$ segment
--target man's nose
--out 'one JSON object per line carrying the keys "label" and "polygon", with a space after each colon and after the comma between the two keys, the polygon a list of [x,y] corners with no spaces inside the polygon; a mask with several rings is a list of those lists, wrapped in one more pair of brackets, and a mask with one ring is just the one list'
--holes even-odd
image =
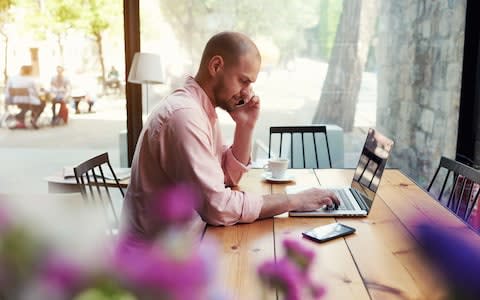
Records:
{"label": "man's nose", "polygon": [[250,86],[250,84],[247,85],[247,86],[241,89],[241,93],[242,97],[248,97],[248,99],[253,92]]}

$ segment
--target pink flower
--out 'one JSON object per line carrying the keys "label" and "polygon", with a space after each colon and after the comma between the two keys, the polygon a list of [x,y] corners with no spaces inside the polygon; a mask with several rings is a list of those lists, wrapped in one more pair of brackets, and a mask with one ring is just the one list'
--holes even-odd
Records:
{"label": "pink flower", "polygon": [[258,269],[258,273],[262,281],[271,287],[276,288],[283,294],[285,300],[308,299],[318,299],[322,297],[326,291],[324,287],[313,282],[309,275],[309,270],[315,255],[313,251],[303,246],[300,242],[293,240],[284,240],[283,245],[287,254],[276,262],[272,261],[263,263]]}
{"label": "pink flower", "polygon": [[324,286],[310,282],[310,291],[313,299],[319,299],[325,295],[326,293],[326,289]]}
{"label": "pink flower", "polygon": [[439,272],[445,277],[449,287],[450,299],[479,299],[480,291],[480,278],[478,274],[480,267],[480,248],[477,244],[466,239],[457,230],[453,230],[445,225],[431,224],[420,219],[418,224],[414,227],[419,241],[422,245],[422,250],[426,258],[432,262]]}
{"label": "pink flower", "polygon": [[178,184],[176,186],[159,191],[154,196],[152,200],[151,213],[152,213],[157,226],[186,223],[194,216],[194,210],[197,206],[199,202],[199,196],[195,189],[189,185],[185,184]]}
{"label": "pink flower", "polygon": [[301,299],[302,287],[304,284],[304,278],[294,263],[287,259],[283,258],[277,262],[272,261],[268,261],[262,264],[258,269],[258,273],[262,281],[272,288],[276,288],[283,292],[286,300],[294,300]]}
{"label": "pink flower", "polygon": [[85,273],[82,267],[76,263],[59,255],[52,254],[46,258],[40,270],[40,282],[52,292],[56,294],[65,294],[70,293],[75,289],[79,288],[85,279]]}
{"label": "pink flower", "polygon": [[178,258],[167,253],[160,247],[151,245],[147,243],[137,244],[136,247],[125,247],[125,244],[133,244],[130,240],[129,242],[123,242],[118,249],[113,260],[113,269],[119,278],[134,289],[141,291],[151,291],[156,295],[170,295],[169,299],[202,299],[201,295],[205,295],[207,291],[209,281],[211,277],[211,270],[204,255],[199,252],[192,252],[190,256]]}
{"label": "pink flower", "polygon": [[304,275],[308,275],[309,268],[315,257],[315,253],[311,250],[303,246],[299,241],[286,239],[283,241],[283,245],[286,251],[286,255],[291,261],[297,265],[300,270]]}

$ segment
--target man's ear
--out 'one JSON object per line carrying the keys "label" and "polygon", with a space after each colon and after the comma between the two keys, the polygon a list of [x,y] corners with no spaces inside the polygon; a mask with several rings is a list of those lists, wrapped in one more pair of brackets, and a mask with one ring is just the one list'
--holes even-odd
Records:
{"label": "man's ear", "polygon": [[223,70],[224,65],[224,61],[222,57],[218,55],[214,55],[210,60],[208,66],[209,72],[211,76],[215,76],[219,71]]}

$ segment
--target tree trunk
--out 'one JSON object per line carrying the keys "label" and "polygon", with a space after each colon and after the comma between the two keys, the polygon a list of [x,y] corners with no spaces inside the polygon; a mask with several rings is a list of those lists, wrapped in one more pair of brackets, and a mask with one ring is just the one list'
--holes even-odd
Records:
{"label": "tree trunk", "polygon": [[8,76],[7,72],[8,66],[8,54],[7,56],[8,50],[8,36],[4,33],[0,31],[0,35],[1,33],[3,35],[5,40],[4,51],[4,67],[3,71],[4,77],[4,85],[5,87],[8,80]]}
{"label": "tree trunk", "polygon": [[101,68],[101,74],[102,82],[102,86],[105,86],[106,79],[106,75],[104,59],[103,52],[102,40],[102,36],[101,33],[96,33],[95,35],[95,39],[97,46],[99,60]]}
{"label": "tree trunk", "polygon": [[64,50],[62,40],[61,33],[58,33],[57,36],[57,42],[59,49],[60,60],[60,64],[62,67],[66,67],[64,65]]}
{"label": "tree trunk", "polygon": [[39,56],[38,51],[39,53],[39,48],[30,48],[30,54],[32,69],[32,75],[38,77],[40,73],[40,67]]}
{"label": "tree trunk", "polygon": [[377,5],[376,0],[351,0],[343,2],[343,9],[338,26],[334,45],[330,59],[327,73],[318,105],[313,119],[313,123],[330,123],[338,125],[343,128],[345,132],[350,132],[353,128],[356,106],[364,69],[368,53],[369,45],[375,29],[377,13]]}

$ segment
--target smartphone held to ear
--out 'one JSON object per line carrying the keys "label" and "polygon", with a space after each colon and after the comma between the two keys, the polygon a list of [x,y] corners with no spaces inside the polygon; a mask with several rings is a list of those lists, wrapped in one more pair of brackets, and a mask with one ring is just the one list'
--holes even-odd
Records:
{"label": "smartphone held to ear", "polygon": [[354,233],[356,229],[346,225],[339,223],[334,223],[330,224],[317,227],[302,233],[303,237],[307,238],[314,241],[319,242],[319,243],[328,241],[338,237],[342,237]]}
{"label": "smartphone held to ear", "polygon": [[246,101],[242,99],[243,100],[240,100],[238,104],[237,103],[236,108],[239,108],[244,106],[245,104],[246,106]]}
{"label": "smartphone held to ear", "polygon": [[[246,101],[245,98],[243,98],[237,103],[236,107],[237,108],[235,109],[240,108],[246,105],[249,101]],[[250,100],[254,97],[255,97],[255,93],[251,92],[251,94],[248,97],[250,98],[246,98]]]}

